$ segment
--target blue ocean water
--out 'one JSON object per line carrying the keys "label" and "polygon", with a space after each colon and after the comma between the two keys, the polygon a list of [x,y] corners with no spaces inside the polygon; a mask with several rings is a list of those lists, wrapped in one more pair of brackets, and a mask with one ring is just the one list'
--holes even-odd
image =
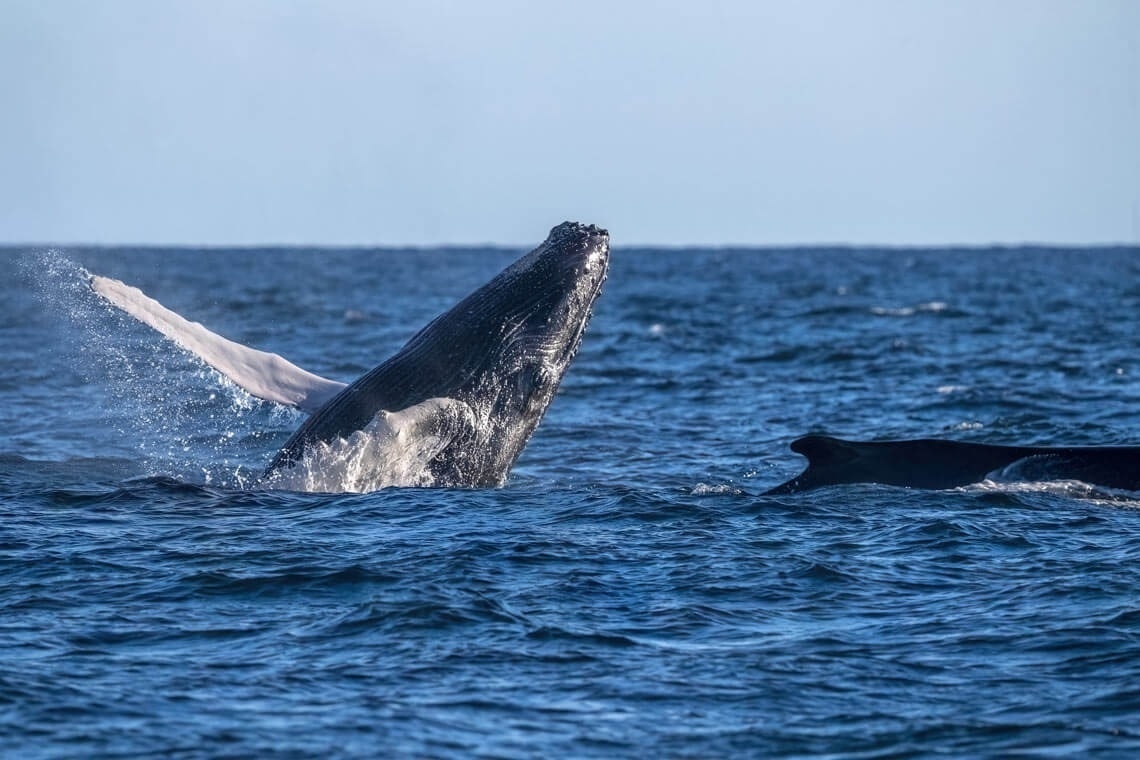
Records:
{"label": "blue ocean water", "polygon": [[7,250],[0,266],[0,755],[14,757],[669,757],[1137,756],[1140,740],[1140,496],[1071,484],[986,484],[938,493],[860,484],[774,498],[760,495],[804,466],[787,443],[811,431],[857,438],[926,437],[1022,444],[1140,444],[1140,249],[654,250],[619,247],[578,358],[505,488],[494,490],[391,489],[369,494],[307,494],[256,490],[251,483],[302,417],[251,398],[85,290],[82,268],[122,279],[230,338],[278,353],[319,374],[350,381],[399,348],[419,327],[512,261],[518,250],[100,249]]}

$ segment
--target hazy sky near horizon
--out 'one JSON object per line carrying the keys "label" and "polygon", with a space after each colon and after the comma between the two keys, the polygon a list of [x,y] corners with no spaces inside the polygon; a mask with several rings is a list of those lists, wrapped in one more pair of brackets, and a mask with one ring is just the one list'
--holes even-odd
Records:
{"label": "hazy sky near horizon", "polygon": [[564,218],[608,226],[617,244],[666,244],[1140,242],[1140,3],[1133,0],[934,0],[673,1],[384,0],[199,0],[0,0],[0,242],[227,244],[338,244],[535,243]]}

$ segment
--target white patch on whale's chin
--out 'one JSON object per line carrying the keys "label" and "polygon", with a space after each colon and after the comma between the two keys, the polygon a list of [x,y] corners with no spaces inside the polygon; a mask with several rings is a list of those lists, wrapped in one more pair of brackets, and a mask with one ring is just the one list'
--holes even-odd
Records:
{"label": "white patch on whale's chin", "polygon": [[291,467],[274,472],[265,485],[274,489],[332,493],[365,493],[389,487],[430,487],[436,485],[428,465],[456,438],[475,426],[475,415],[467,403],[449,398],[433,398],[397,412],[382,411],[364,428],[346,438],[308,444],[303,457]]}

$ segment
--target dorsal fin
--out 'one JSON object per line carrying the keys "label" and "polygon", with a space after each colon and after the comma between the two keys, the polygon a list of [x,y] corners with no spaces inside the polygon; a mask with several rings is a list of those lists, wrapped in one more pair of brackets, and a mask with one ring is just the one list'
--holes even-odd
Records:
{"label": "dorsal fin", "polygon": [[766,495],[788,494],[811,489],[838,482],[830,477],[829,473],[858,459],[860,455],[853,443],[825,435],[808,435],[795,440],[790,445],[791,450],[804,456],[809,460],[805,470],[790,480],[766,492]]}
{"label": "dorsal fin", "polygon": [[791,450],[808,458],[809,465],[826,466],[833,466],[849,462],[857,458],[858,452],[846,441],[834,437],[818,435],[810,435],[799,438],[790,445]]}
{"label": "dorsal fin", "polygon": [[199,323],[190,322],[138,289],[111,278],[93,275],[90,282],[92,289],[113,305],[157,331],[182,348],[193,354],[253,396],[313,413],[344,388],[345,384],[318,376],[295,365],[278,355],[248,347],[211,332]]}

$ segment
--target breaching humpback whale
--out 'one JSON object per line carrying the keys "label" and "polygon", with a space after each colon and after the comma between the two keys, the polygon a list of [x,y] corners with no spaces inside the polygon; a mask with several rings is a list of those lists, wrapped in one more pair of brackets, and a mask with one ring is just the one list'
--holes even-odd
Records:
{"label": "breaching humpback whale", "polygon": [[1140,490],[1140,447],[1041,447],[1007,446],[932,439],[863,442],[813,435],[797,439],[791,445],[792,450],[808,458],[808,465],[800,475],[766,492],[770,495],[794,493],[836,484],[871,483],[925,489],[946,489],[979,483],[992,476],[1015,481],[1076,480],[1092,485],[1125,490]]}
{"label": "breaching humpback whale", "polygon": [[388,485],[470,487],[501,486],[547,408],[575,354],[609,268],[609,232],[596,226],[567,222],[554,228],[545,241],[415,334],[400,351],[349,385],[311,374],[278,356],[236,344],[180,317],[137,289],[111,279],[93,275],[90,286],[105,299],[195,354],[252,395],[312,413],[270,462],[261,479],[266,485],[301,490],[371,490]]}

